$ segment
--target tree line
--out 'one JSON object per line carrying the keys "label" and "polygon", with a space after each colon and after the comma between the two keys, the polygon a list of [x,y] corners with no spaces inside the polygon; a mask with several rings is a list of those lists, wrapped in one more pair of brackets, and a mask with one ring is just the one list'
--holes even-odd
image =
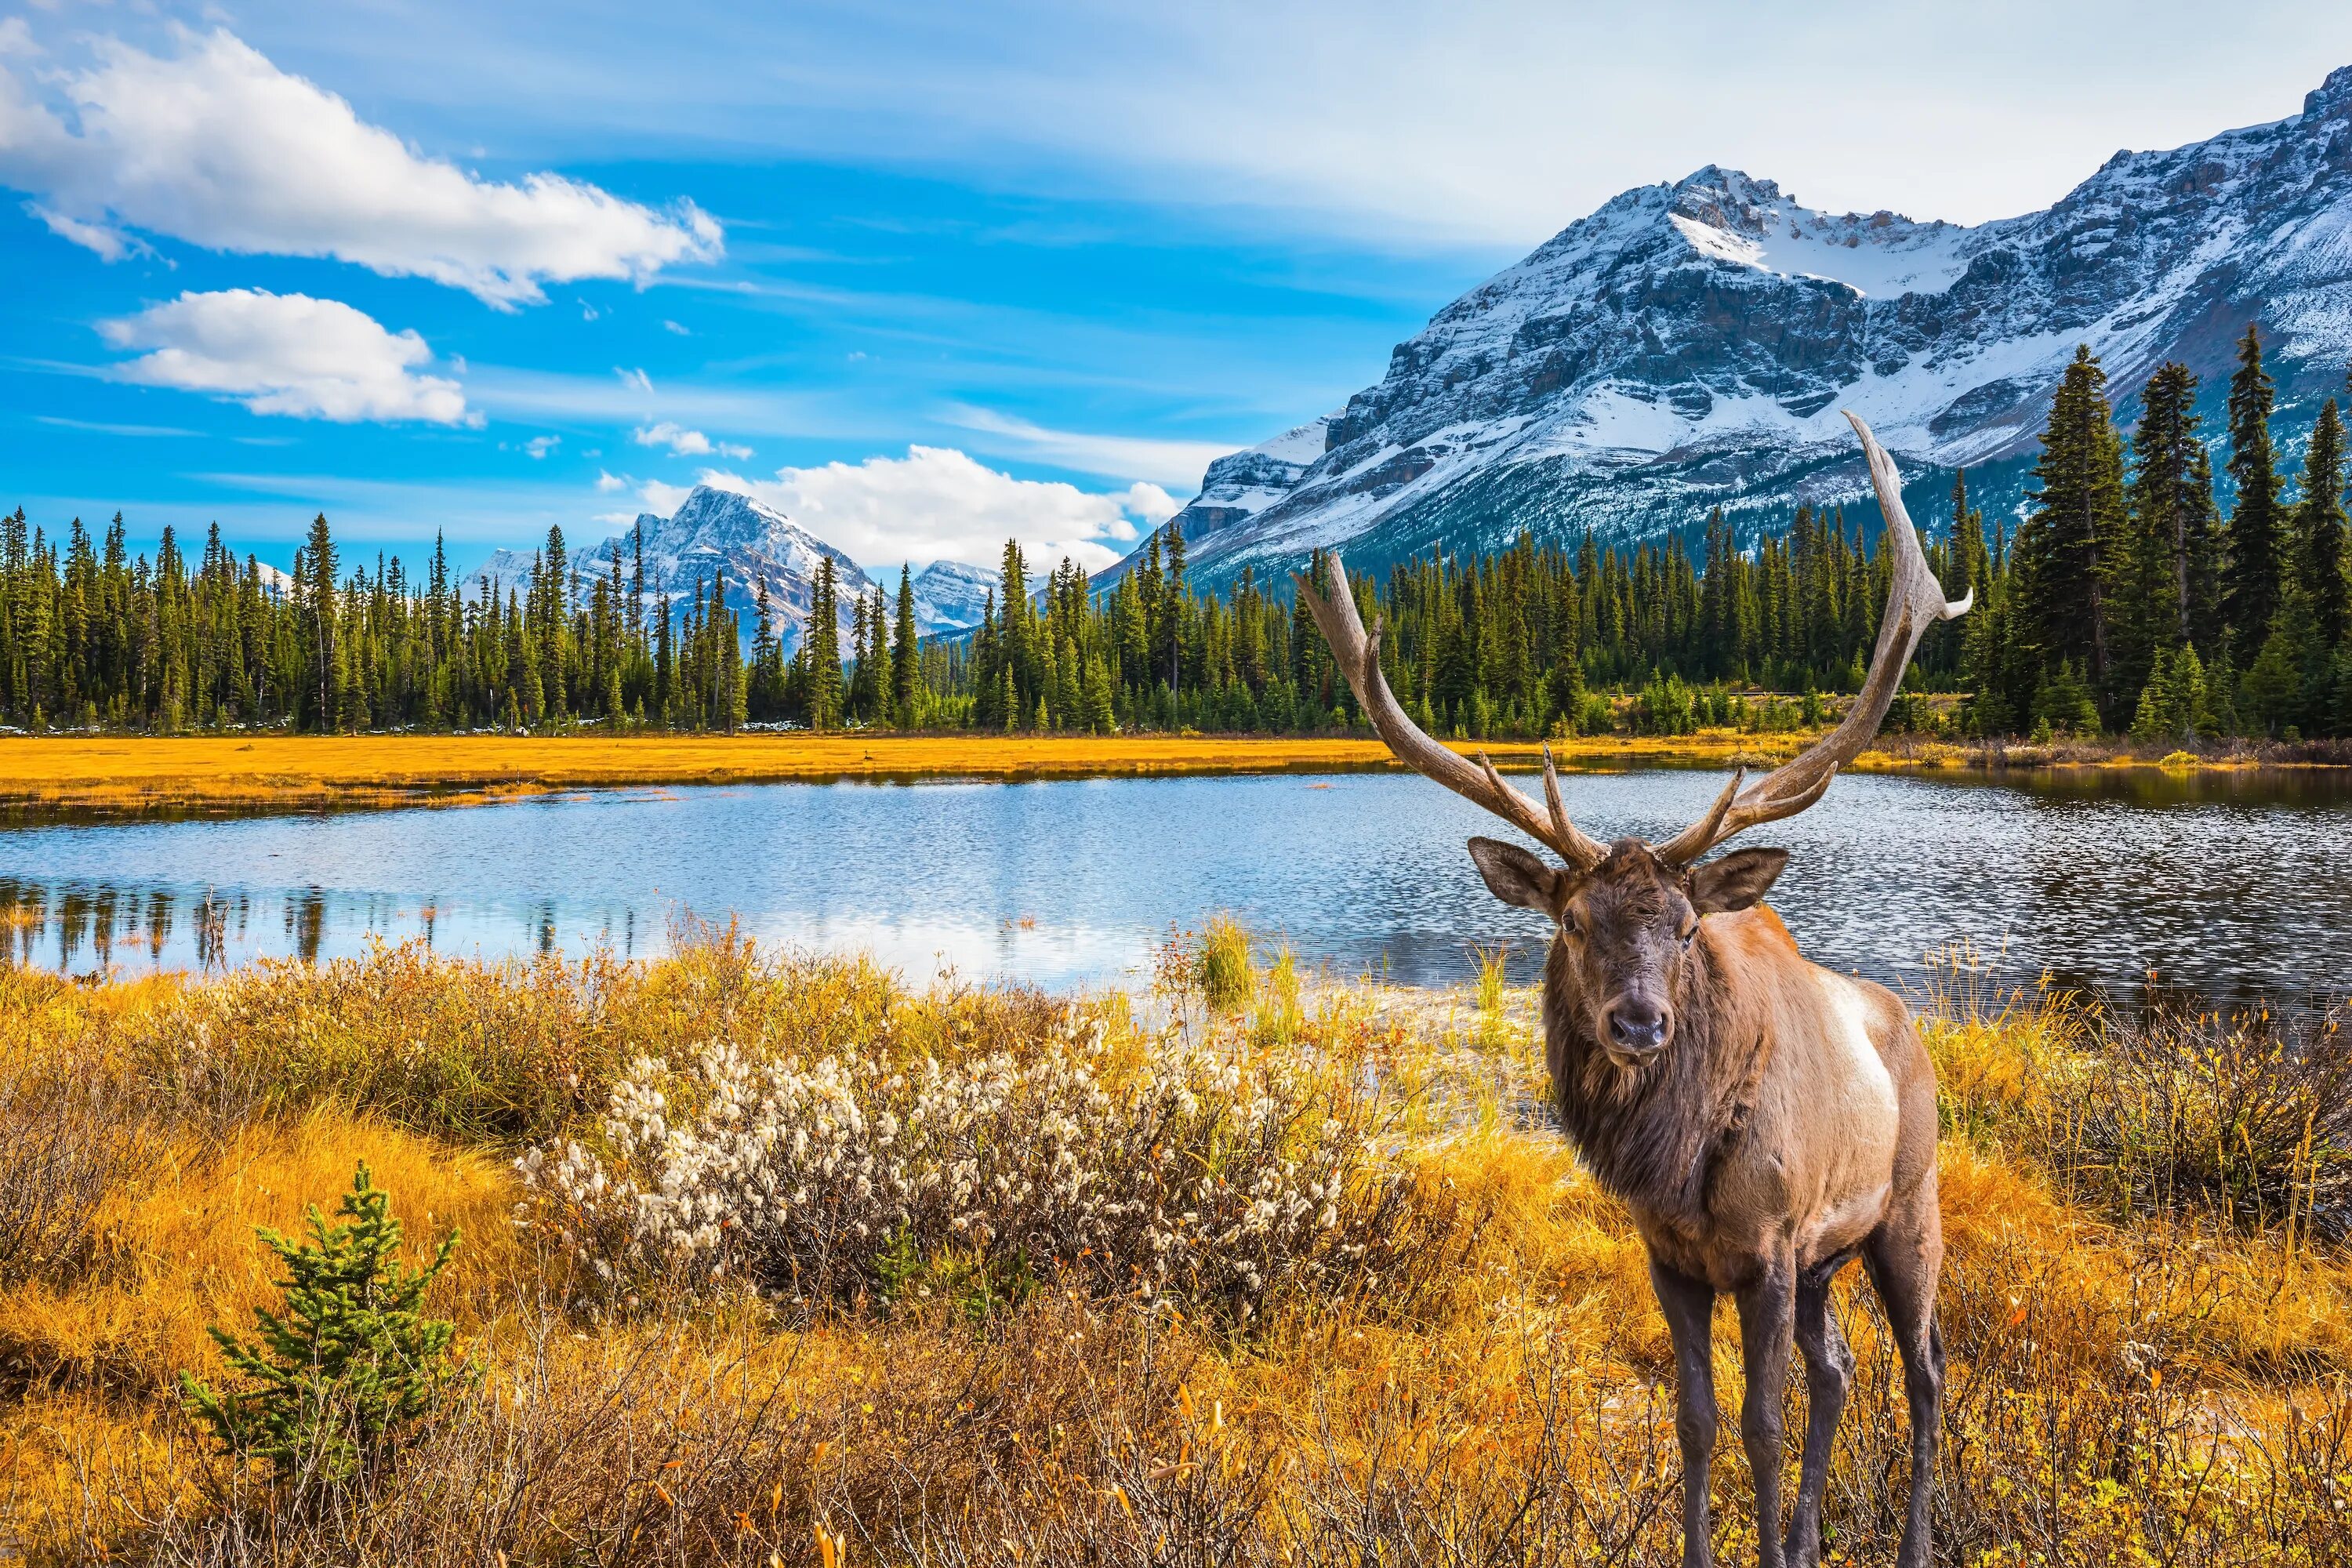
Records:
{"label": "tree line", "polygon": [[[2347,578],[2346,438],[2338,400],[2327,398],[2312,426],[2298,477],[2290,481],[2273,443],[2274,387],[2252,326],[2241,341],[2225,405],[2226,474],[2233,495],[2226,514],[2217,503],[2214,464],[2197,408],[2198,378],[2179,363],[2160,365],[2142,386],[2137,418],[2128,437],[2116,427],[2104,370],[2087,348],[2079,350],[2056,392],[2033,475],[2038,488],[2011,542],[1993,537],[1977,609],[1966,622],[1959,686],[1969,693],[1963,721],[1979,734],[2127,731],[2143,740],[2352,734],[2352,578]],[[1982,519],[1958,501],[1956,532],[1981,540]]]}
{"label": "tree line", "polygon": [[[1360,724],[1346,682],[1287,584],[1262,583],[1247,569],[1225,592],[1200,591],[1172,522],[1106,588],[1066,560],[1039,584],[1012,541],[977,628],[950,637],[919,636],[911,580],[846,595],[824,558],[792,653],[765,584],[755,584],[748,633],[719,574],[678,589],[648,583],[640,535],[583,558],[553,529],[521,583],[459,582],[438,539],[420,574],[394,556],[348,568],[325,517],[315,519],[288,577],[229,552],[215,525],[193,563],[168,528],[152,555],[131,555],[119,513],[98,540],[77,519],[54,541],[17,510],[0,520],[0,716],[14,726],[184,730],[251,725],[315,731],[619,728],[729,731],[747,725],[1099,732],[1119,730],[1316,732]],[[2282,474],[2271,436],[2273,390],[2250,329],[2227,397],[2226,518],[2187,369],[2168,363],[2148,378],[2129,437],[2117,430],[2099,362],[2082,350],[2055,394],[2028,506],[2014,530],[1987,523],[1956,475],[1950,524],[1928,546],[1929,563],[1951,591],[1975,590],[1977,610],[1928,634],[1889,724],[1985,735],[2126,732],[2146,740],[2352,733],[2343,422],[2335,399],[2319,413],[2297,481]],[[1878,532],[1837,507],[1798,506],[1780,529],[1744,547],[1719,510],[1706,520],[1696,560],[1680,537],[1627,547],[1517,543],[1484,557],[1430,556],[1352,583],[1367,621],[1380,621],[1383,670],[1409,710],[1431,731],[1472,738],[1811,725],[1862,680],[1887,583]]]}

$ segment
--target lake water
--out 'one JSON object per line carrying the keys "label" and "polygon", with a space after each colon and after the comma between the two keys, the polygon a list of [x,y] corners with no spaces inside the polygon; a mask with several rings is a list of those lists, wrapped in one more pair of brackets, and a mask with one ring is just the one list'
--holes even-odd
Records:
{"label": "lake water", "polygon": [[[1476,946],[1540,947],[1545,922],[1491,900],[1462,847],[1494,822],[1444,790],[1410,774],[1354,774],[1057,782],[797,784],[583,793],[482,806],[187,820],[11,821],[0,827],[0,941],[16,961],[79,973],[362,952],[372,939],[424,936],[443,952],[497,954],[607,946],[635,957],[661,952],[681,917],[737,918],[747,933],[771,941],[870,951],[918,980],[950,966],[966,978],[1118,984],[1147,975],[1157,946],[1220,910],[1341,975],[1377,971],[1408,983],[1447,983],[1475,973]],[[1841,778],[1811,813],[1748,836],[1794,852],[1772,900],[1810,956],[1893,983],[1918,983],[1929,950],[1970,940],[2009,973],[2132,990],[2148,977],[2218,995],[2289,1000],[2352,988],[2352,881],[2340,869],[2352,816],[2352,780],[2329,773],[2165,776],[2050,775],[2007,783],[1860,774]],[[1664,834],[1699,814],[1722,780],[1703,771],[1580,774],[1566,781],[1579,824],[1597,837]]]}

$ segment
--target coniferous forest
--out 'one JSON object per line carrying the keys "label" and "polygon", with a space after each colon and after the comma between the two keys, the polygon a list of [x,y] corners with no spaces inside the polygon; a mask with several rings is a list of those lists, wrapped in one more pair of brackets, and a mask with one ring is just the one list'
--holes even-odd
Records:
{"label": "coniferous forest", "polygon": [[[1349,726],[1352,700],[1288,585],[1243,576],[1223,593],[1196,591],[1172,526],[1107,591],[1067,561],[1034,593],[1021,550],[1009,542],[983,624],[952,638],[919,637],[909,576],[841,612],[826,562],[805,636],[788,658],[762,589],[746,629],[716,581],[658,592],[627,550],[585,559],[552,529],[526,583],[463,584],[438,542],[425,563],[347,563],[323,515],[313,522],[289,580],[235,555],[213,529],[194,560],[168,529],[152,556],[131,556],[121,515],[96,539],[78,518],[54,538],[18,510],[0,521],[0,720],[25,729],[545,730],[579,724],[697,731],[764,725],[1099,731],[1120,729],[1309,732]],[[2297,472],[2284,472],[2272,440],[2273,390],[2251,328],[2228,389],[2225,429],[2205,430],[2195,375],[2166,363],[2140,388],[2136,422],[2119,430],[2104,369],[2082,350],[2054,395],[2025,513],[2013,528],[1988,524],[1956,476],[1948,518],[1929,525],[1929,559],[1950,591],[1977,593],[1973,613],[1928,635],[1889,725],[1970,736],[2124,735],[2153,742],[2352,735],[2352,576],[2347,576],[2346,436],[2337,401],[2320,410]],[[1483,559],[1417,559],[1358,589],[1398,693],[1427,728],[1475,738],[1815,724],[1861,679],[1885,594],[1885,563],[1862,511],[1798,506],[1783,529],[1743,548],[1720,513],[1707,520],[1696,560],[1678,537],[1633,548],[1517,546]]]}

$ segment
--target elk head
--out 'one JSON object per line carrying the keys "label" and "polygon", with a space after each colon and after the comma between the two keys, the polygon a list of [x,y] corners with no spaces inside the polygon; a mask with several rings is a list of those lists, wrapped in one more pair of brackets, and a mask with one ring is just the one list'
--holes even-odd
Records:
{"label": "elk head", "polygon": [[1490,890],[1506,902],[1538,910],[1553,920],[1559,933],[1548,979],[1551,1004],[1580,1013],[1589,1037],[1622,1065],[1641,1062],[1664,1050],[1674,1036],[1676,1005],[1704,917],[1749,908],[1767,892],[1789,858],[1783,850],[1749,848],[1702,864],[1702,857],[1746,828],[1793,816],[1818,801],[1837,772],[1874,738],[1916,645],[1930,624],[1965,613],[1973,596],[1947,603],[1901,500],[1899,472],[1862,420],[1848,413],[1867,456],[1893,557],[1889,593],[1867,678],[1840,725],[1798,756],[1749,784],[1738,771],[1702,818],[1660,845],[1630,837],[1605,847],[1577,828],[1567,812],[1549,748],[1543,752],[1544,808],[1507,784],[1483,752],[1474,763],[1433,741],[1407,718],[1379,667],[1379,627],[1366,633],[1337,554],[1328,556],[1334,592],[1327,595],[1303,574],[1297,586],[1370,722],[1398,759],[1502,818],[1560,858],[1556,867],[1515,844],[1473,837],[1469,850]]}

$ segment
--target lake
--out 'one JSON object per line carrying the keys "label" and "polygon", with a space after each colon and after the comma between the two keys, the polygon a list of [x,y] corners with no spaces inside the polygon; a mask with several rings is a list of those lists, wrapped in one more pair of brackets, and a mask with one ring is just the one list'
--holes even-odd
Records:
{"label": "lake", "polygon": [[[948,967],[968,979],[1115,985],[1147,976],[1157,946],[1221,910],[1333,973],[1444,984],[1475,973],[1479,945],[1539,949],[1545,922],[1495,902],[1475,875],[1462,841],[1498,826],[1466,803],[1412,774],[1360,773],[1047,782],[794,784],[588,792],[478,806],[182,820],[11,820],[0,827],[0,940],[15,961],[77,973],[357,952],[372,940],[422,937],[450,952],[663,952],[682,918],[734,919],[760,939],[872,952],[918,980]],[[1929,950],[1971,941],[2005,972],[2128,991],[2147,980],[2234,998],[2352,990],[2352,882],[2338,868],[2352,815],[2352,778],[2326,772],[2164,775],[2143,772],[1969,778],[1849,774],[1811,811],[1741,840],[1790,848],[1794,857],[1771,900],[1811,957],[1893,983],[1919,983]],[[1698,815],[1721,784],[1720,773],[1663,771],[1573,775],[1565,782],[1578,823],[1596,837],[1661,836]]]}

